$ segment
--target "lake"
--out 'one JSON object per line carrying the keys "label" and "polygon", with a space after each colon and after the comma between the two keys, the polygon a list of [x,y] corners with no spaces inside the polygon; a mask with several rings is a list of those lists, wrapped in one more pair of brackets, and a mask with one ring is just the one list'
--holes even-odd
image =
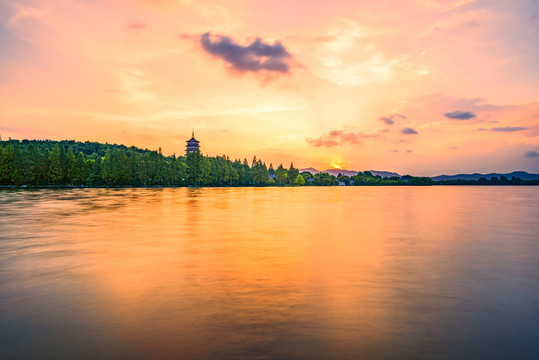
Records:
{"label": "lake", "polygon": [[539,187],[496,187],[437,186],[421,187],[168,188],[0,190],[0,359],[442,359],[537,359],[539,354]]}

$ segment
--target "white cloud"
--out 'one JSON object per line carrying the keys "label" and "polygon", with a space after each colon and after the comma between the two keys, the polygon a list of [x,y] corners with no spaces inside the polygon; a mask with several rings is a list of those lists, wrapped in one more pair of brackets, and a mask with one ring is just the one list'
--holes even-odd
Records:
{"label": "white cloud", "polygon": [[339,85],[352,86],[360,86],[375,82],[388,82],[393,76],[394,70],[406,61],[406,56],[401,56],[394,58],[388,58],[373,45],[369,43],[369,33],[357,23],[349,20],[343,20],[340,26],[331,29],[326,41],[320,43],[315,55],[317,62],[313,69],[314,73],[319,77]]}

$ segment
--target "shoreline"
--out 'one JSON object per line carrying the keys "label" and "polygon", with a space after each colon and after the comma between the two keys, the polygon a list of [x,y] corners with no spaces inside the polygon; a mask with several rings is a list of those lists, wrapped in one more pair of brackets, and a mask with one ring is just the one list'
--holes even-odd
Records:
{"label": "shoreline", "polygon": [[315,187],[319,188],[334,187],[352,188],[357,187],[420,187],[443,186],[456,186],[460,187],[464,186],[479,187],[491,187],[495,186],[504,187],[539,186],[539,184],[438,184],[434,183],[429,185],[407,185],[403,184],[381,185],[307,185],[303,186],[285,185],[256,185],[222,186],[210,185],[190,186],[192,185],[184,186],[180,185],[176,186],[172,185],[151,185],[145,186],[123,185],[100,186],[74,185],[56,185],[1,185],[0,190],[9,190],[14,189],[21,190],[50,189],[124,189],[131,188],[136,189],[159,188],[296,188]]}

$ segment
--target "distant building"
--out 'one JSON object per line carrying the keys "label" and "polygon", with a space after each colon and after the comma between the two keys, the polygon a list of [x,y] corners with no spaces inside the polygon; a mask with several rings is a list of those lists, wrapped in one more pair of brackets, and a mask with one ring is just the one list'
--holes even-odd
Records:
{"label": "distant building", "polygon": [[191,152],[198,151],[200,146],[199,145],[200,142],[194,138],[194,129],[192,132],[192,137],[191,139],[187,141],[186,150],[186,155]]}

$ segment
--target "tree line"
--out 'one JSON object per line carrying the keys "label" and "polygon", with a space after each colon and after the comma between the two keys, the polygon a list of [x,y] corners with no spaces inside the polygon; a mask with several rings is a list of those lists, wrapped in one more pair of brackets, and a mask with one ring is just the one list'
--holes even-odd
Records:
{"label": "tree line", "polygon": [[56,141],[46,140],[10,140],[0,142],[0,185],[5,186],[132,186],[267,186],[276,185],[301,186],[305,185],[332,186],[341,184],[352,185],[405,185],[409,184],[426,185],[426,181],[410,177],[410,181],[399,179],[384,179],[366,172],[351,177],[341,176],[336,177],[326,173],[313,174],[306,172],[301,173],[292,163],[287,169],[281,163],[275,170],[272,164],[268,165],[255,156],[250,165],[247,160],[230,160],[226,155],[213,157],[205,156],[198,151],[189,153],[185,156],[163,156],[161,149],[155,151],[113,144],[105,144],[94,142],[77,142],[73,140]]}
{"label": "tree line", "polygon": [[[121,145],[92,142],[79,142],[72,140],[57,141],[45,140],[9,140],[0,142],[0,186],[7,186],[180,186],[334,186],[339,185],[372,186],[453,184],[449,182],[435,182],[427,177],[414,177],[409,175],[382,178],[366,171],[353,176],[339,175],[335,176],[322,172],[315,174],[301,172],[292,164],[286,169],[281,163],[276,169],[255,156],[249,165],[247,160],[230,160],[226,155],[213,157],[205,156],[198,151],[189,153],[185,156],[163,156],[161,149],[154,151]],[[498,182],[513,184],[530,183],[517,179],[506,180],[502,178]],[[482,178],[476,184],[486,184]],[[497,180],[485,180],[491,184]],[[471,181],[465,181],[467,186]]]}
{"label": "tree line", "polygon": [[[265,163],[255,157],[250,166],[246,159],[232,161],[226,156],[208,157],[198,152],[192,152],[184,156],[163,156],[161,149],[157,151],[143,150],[138,148],[92,142],[77,142],[73,140],[58,141],[42,140],[0,141],[0,185],[59,186],[231,186],[283,185],[295,185],[299,171],[292,165],[281,175],[282,165],[276,171],[270,163],[269,169]],[[279,172],[279,180],[272,179],[269,175]]]}

